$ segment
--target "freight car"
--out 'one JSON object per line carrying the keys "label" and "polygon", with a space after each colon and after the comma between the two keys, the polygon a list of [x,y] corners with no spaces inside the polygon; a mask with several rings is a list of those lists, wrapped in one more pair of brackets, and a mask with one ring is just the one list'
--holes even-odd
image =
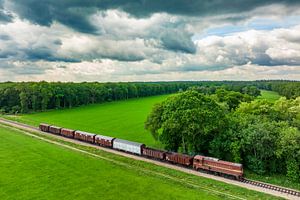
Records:
{"label": "freight car", "polygon": [[49,132],[55,134],[60,135],[61,134],[61,130],[62,128],[61,127],[53,126],[49,126]]}
{"label": "freight car", "polygon": [[39,126],[39,128],[40,130],[45,132],[49,132],[49,129],[50,125],[43,123],[42,122]]}
{"label": "freight car", "polygon": [[116,138],[100,135],[96,135],[95,138],[95,144],[97,144],[101,146],[108,147],[112,148],[113,146],[113,140]]}
{"label": "freight car", "polygon": [[161,160],[164,160],[166,156],[166,151],[163,151],[151,148],[145,146],[145,147],[142,148],[142,154],[147,157]]}
{"label": "freight car", "polygon": [[66,128],[62,128],[61,131],[61,135],[65,137],[71,138],[75,138],[74,137],[75,130],[67,129]]}
{"label": "freight car", "polygon": [[135,154],[142,155],[142,148],[146,146],[144,144],[130,141],[119,139],[115,138],[113,142],[113,148],[119,150]]}
{"label": "freight car", "polygon": [[216,158],[208,157],[198,155],[194,157],[193,163],[193,167],[195,170],[199,170],[200,169],[212,172],[222,174],[220,175],[224,175],[224,174],[233,176],[237,179],[239,180],[242,178],[243,174],[243,169],[242,165],[238,163],[234,163],[220,160]]}
{"label": "freight car", "polygon": [[196,170],[203,170],[214,173],[222,175],[228,175],[240,180],[243,176],[243,167],[241,164],[224,161],[214,158],[197,155],[195,157],[183,154],[172,152],[168,152],[155,149],[147,147],[144,144],[115,138],[106,136],[98,135],[81,131],[76,131],[68,129],[58,127],[54,126],[50,126],[47,124],[40,124],[39,127],[41,131],[53,133],[87,142],[102,146],[119,150],[126,152],[143,156],[154,159],[157,159],[170,162],[174,164],[178,164],[187,167],[192,167]]}
{"label": "freight car", "polygon": [[74,138],[79,140],[91,143],[95,143],[95,138],[96,134],[86,132],[80,131],[75,131],[74,136]]}
{"label": "freight car", "polygon": [[167,152],[166,155],[166,160],[175,164],[178,164],[186,166],[192,166],[193,160],[193,156],[171,152]]}

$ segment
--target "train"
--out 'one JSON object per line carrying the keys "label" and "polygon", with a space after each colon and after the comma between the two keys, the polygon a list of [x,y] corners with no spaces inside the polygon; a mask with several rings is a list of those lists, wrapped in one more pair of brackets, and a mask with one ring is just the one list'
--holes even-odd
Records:
{"label": "train", "polygon": [[194,170],[201,171],[239,180],[243,180],[243,165],[239,163],[235,163],[221,160],[217,158],[209,157],[201,155],[197,155],[193,156],[164,150],[159,150],[154,148],[148,147],[145,144],[121,139],[116,138],[82,131],[69,129],[47,124],[46,123],[42,123],[38,126],[41,131],[61,136],[78,140],[107,148],[109,148],[120,151],[141,156],[148,158],[170,163],[181,166],[194,169]]}

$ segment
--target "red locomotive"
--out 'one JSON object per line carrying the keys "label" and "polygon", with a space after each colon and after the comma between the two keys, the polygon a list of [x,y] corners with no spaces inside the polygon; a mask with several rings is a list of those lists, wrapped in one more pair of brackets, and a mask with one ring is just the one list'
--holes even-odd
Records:
{"label": "red locomotive", "polygon": [[208,157],[198,155],[194,157],[193,162],[193,167],[195,170],[199,170],[200,169],[212,172],[218,173],[221,175],[229,175],[233,176],[237,179],[240,180],[243,175],[243,169],[242,164],[229,162],[220,160],[216,158]]}

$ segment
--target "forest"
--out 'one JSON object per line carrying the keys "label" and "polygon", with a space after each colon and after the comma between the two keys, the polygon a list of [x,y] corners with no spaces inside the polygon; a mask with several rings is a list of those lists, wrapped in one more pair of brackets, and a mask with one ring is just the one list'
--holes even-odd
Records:
{"label": "forest", "polygon": [[[300,178],[300,97],[295,96],[299,90],[298,83],[286,83],[280,84],[276,82],[270,87],[276,89],[281,94],[286,94],[287,97],[283,97],[273,103],[264,99],[260,100],[254,100],[254,96],[234,91],[230,91],[223,88],[209,88],[197,87],[191,88],[187,91],[179,93],[154,106],[145,123],[145,127],[150,131],[155,139],[161,141],[168,150],[181,152],[193,155],[198,154],[215,157],[221,159],[241,163],[248,169],[258,174],[284,174],[291,180],[299,182]],[[269,83],[258,83],[257,87],[269,87]],[[287,93],[287,88],[294,90]]]}
{"label": "forest", "polygon": [[300,95],[300,82],[278,81],[254,81],[250,82],[244,81],[204,81],[168,82],[136,82],[128,83],[124,82],[120,83],[100,83],[96,82],[70,83],[53,82],[51,83],[42,81],[44,82],[27,82],[11,83],[13,82],[0,83],[0,113],[25,113],[45,110],[50,109],[71,108],[76,106],[120,100],[132,98],[174,93],[180,91],[184,91],[192,87],[196,87],[202,92],[206,94],[211,94],[215,92],[217,88],[222,88],[226,90],[234,91],[251,96],[255,96],[259,95],[259,89],[273,90],[288,98],[292,98]]}

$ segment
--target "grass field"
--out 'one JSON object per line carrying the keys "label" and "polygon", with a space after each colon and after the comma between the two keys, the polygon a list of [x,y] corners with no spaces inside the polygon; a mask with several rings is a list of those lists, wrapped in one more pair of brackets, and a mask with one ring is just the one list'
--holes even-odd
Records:
{"label": "grass field", "polygon": [[[84,106],[70,109],[58,110],[54,110],[43,112],[8,117],[11,119],[36,126],[40,123],[43,122],[69,128],[91,132],[94,132],[100,134],[144,143],[150,146],[161,148],[163,147],[159,142],[155,141],[149,132],[144,129],[144,123],[154,104],[162,101],[167,98],[168,95],[164,95],[160,96],[157,96],[120,101]],[[267,99],[271,101],[277,100],[280,96],[275,92],[263,90],[261,92],[262,96],[258,97],[260,99]]]}
{"label": "grass field", "polygon": [[281,97],[277,92],[265,90],[261,90],[261,96],[260,96],[256,99],[266,99],[272,102],[276,101],[277,100]]}
{"label": "grass field", "polygon": [[149,132],[144,129],[144,123],[154,104],[162,101],[167,98],[168,95],[164,95],[160,96],[156,96],[144,98],[132,99],[124,101],[111,102],[107,103],[84,106],[76,108],[60,110],[55,110],[44,112],[22,115],[13,118],[15,120],[36,126],[40,123],[43,122],[73,129],[93,132],[104,135],[111,136],[138,142],[142,142],[150,146],[157,147],[162,147],[159,143],[155,141]]}
{"label": "grass field", "polygon": [[[15,200],[20,199],[24,200],[29,199],[104,199],[209,199],[226,199],[240,197],[247,199],[273,199],[273,197],[241,188],[210,180],[190,175],[142,162],[129,159],[86,147],[81,147],[88,151],[96,153],[134,166],[130,169],[123,166],[114,164],[107,161],[92,157],[42,141],[23,135],[18,131],[5,128],[0,126],[0,139],[1,143],[0,148],[0,200],[6,200],[11,199]],[[144,172],[140,169],[147,169],[171,176],[176,179],[176,177],[200,186],[199,188],[190,186],[158,175]],[[214,191],[222,192],[224,194],[215,194]],[[204,184],[209,190],[201,188]],[[228,196],[229,193],[234,196]]]}

